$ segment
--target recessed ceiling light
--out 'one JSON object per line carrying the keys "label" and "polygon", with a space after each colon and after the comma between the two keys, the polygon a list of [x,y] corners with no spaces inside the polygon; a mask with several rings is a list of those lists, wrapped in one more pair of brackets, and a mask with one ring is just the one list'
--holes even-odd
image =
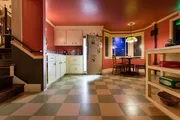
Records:
{"label": "recessed ceiling light", "polygon": [[131,22],[126,25],[131,26],[135,25],[135,22]]}

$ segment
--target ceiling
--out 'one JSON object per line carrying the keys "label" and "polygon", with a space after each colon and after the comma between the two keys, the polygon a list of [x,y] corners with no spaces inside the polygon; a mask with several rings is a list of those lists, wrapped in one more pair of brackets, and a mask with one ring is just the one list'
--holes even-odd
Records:
{"label": "ceiling", "polygon": [[[47,18],[56,26],[90,26],[101,25],[105,27],[106,29],[114,31],[127,31],[131,29],[126,25],[130,22],[134,22],[136,23],[133,27],[133,29],[140,29],[146,27],[155,21],[156,21],[174,12],[178,9],[178,7],[180,4],[180,0],[46,0],[47,1],[46,6],[47,10],[46,13]],[[179,1],[179,5],[178,6],[178,1]]]}

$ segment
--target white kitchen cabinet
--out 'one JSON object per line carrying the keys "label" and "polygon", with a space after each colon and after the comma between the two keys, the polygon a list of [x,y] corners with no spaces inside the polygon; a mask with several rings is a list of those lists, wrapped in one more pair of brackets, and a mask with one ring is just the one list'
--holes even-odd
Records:
{"label": "white kitchen cabinet", "polygon": [[66,46],[67,44],[67,32],[64,30],[55,30],[55,36],[54,45],[57,46]]}
{"label": "white kitchen cabinet", "polygon": [[66,56],[64,55],[56,54],[48,53],[48,75],[47,86],[48,86],[57,80],[62,77],[66,74]]}
{"label": "white kitchen cabinet", "polygon": [[83,72],[83,56],[67,56],[67,73],[72,74],[82,74]]}
{"label": "white kitchen cabinet", "polygon": [[54,45],[57,46],[82,46],[83,36],[83,32],[80,30],[55,30],[55,36]]}
{"label": "white kitchen cabinet", "polygon": [[56,55],[56,80],[60,78],[61,76],[61,55]]}
{"label": "white kitchen cabinet", "polygon": [[58,79],[62,77],[66,74],[66,56],[57,54],[56,57],[56,79]]}
{"label": "white kitchen cabinet", "polygon": [[81,65],[77,65],[79,64],[75,65],[71,64],[69,67],[70,74],[71,73],[82,73],[82,69]]}
{"label": "white kitchen cabinet", "polygon": [[48,57],[48,76],[47,85],[48,85],[52,83],[56,80],[56,59],[55,54],[49,54]]}
{"label": "white kitchen cabinet", "polygon": [[66,74],[66,56],[62,55],[61,60],[61,64],[62,62],[61,67],[61,72],[62,76]]}
{"label": "white kitchen cabinet", "polygon": [[80,30],[68,30],[67,33],[67,44],[71,46],[82,46],[83,34],[84,33]]}

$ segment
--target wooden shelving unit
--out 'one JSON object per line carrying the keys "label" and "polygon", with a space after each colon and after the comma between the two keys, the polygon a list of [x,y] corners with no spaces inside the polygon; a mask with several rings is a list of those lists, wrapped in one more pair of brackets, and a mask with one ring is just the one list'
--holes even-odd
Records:
{"label": "wooden shelving unit", "polygon": [[176,46],[174,47],[170,47],[158,49],[154,49],[146,51],[146,72],[146,98],[150,101],[157,107],[162,111],[173,119],[176,120],[180,120],[180,105],[176,107],[171,107],[167,106],[162,103],[157,95],[155,96],[151,94],[151,88],[153,87],[157,88],[162,91],[164,91],[170,94],[180,98],[180,89],[172,89],[168,87],[161,85],[158,80],[152,80],[152,76],[151,71],[154,70],[160,71],[161,75],[161,76],[165,76],[165,75],[170,73],[173,75],[175,74],[180,77],[180,69],[169,68],[161,67],[160,67],[156,65],[152,65],[151,56],[153,54],[161,54],[161,60],[165,61],[167,60],[180,61],[180,46]]}

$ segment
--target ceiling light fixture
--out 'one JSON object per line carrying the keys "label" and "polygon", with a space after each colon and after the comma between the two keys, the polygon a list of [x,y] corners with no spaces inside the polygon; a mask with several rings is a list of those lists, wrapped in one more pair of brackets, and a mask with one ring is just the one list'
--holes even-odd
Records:
{"label": "ceiling light fixture", "polygon": [[133,22],[129,22],[131,23],[127,23],[129,24],[127,25],[131,27],[131,35],[130,36],[126,38],[126,42],[129,43],[137,42],[138,41],[137,38],[132,35],[132,30],[132,26],[136,24]]}

